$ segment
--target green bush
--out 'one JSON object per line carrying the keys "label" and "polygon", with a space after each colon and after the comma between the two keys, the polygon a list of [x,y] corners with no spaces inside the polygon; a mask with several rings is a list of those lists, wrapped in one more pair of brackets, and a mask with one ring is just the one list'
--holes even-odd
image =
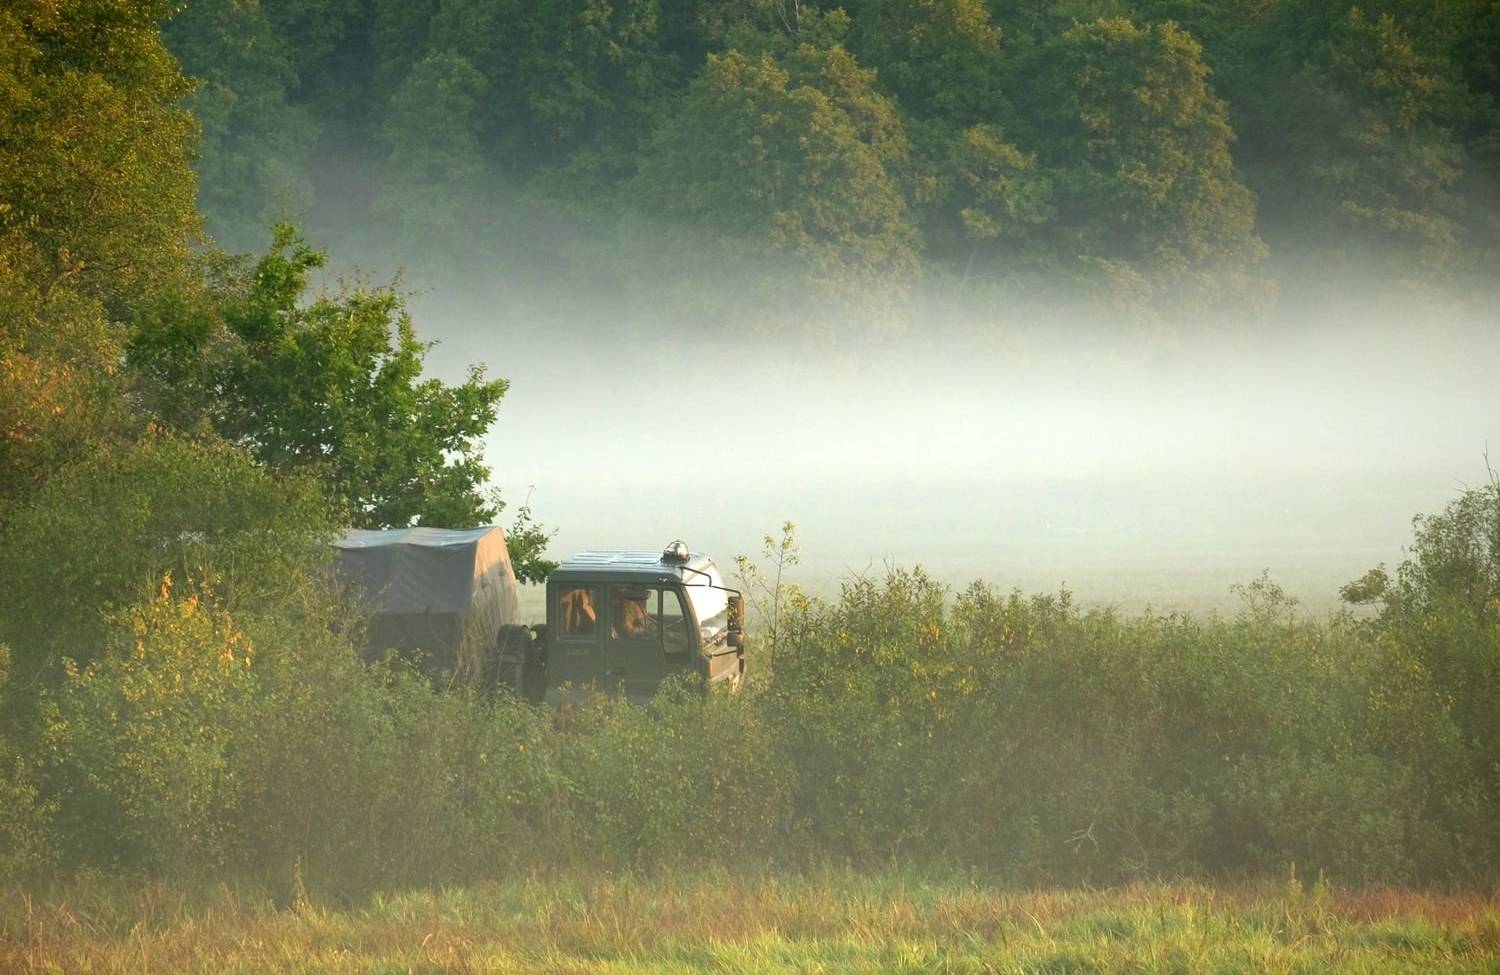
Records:
{"label": "green bush", "polygon": [[[954,596],[918,570],[850,581],[832,604],[794,596],[781,605],[765,682],[732,695],[672,683],[646,708],[583,692],[553,710],[437,688],[419,673],[359,662],[352,618],[333,593],[307,586],[296,611],[238,613],[207,584],[166,587],[109,618],[102,650],[90,665],[70,668],[48,706],[45,773],[19,760],[22,725],[0,725],[0,867],[34,868],[60,849],[74,865],[217,877],[249,876],[293,896],[300,885],[343,894],[573,865],[623,868],[814,861],[956,863],[1029,883],[1114,882],[1149,876],[1281,874],[1288,864],[1344,882],[1494,884],[1500,848],[1493,812],[1500,798],[1486,726],[1499,659],[1493,597],[1468,589],[1469,575],[1428,571],[1435,556],[1424,535],[1375,618],[1309,618],[1266,578],[1243,587],[1244,610],[1231,617],[1123,616],[1076,608],[1068,594],[1026,597],[976,585]],[[1471,523],[1471,498],[1426,527]]]}
{"label": "green bush", "polygon": [[776,679],[767,696],[768,715],[796,778],[794,817],[808,824],[816,843],[833,854],[858,856],[895,854],[921,842],[930,832],[929,808],[945,755],[942,738],[953,672],[951,645],[942,640],[943,590],[922,573],[896,572],[881,586],[866,578],[846,583],[842,598],[831,607],[805,601],[795,602],[770,662]]}
{"label": "green bush", "polygon": [[134,444],[103,448],[55,473],[26,505],[11,511],[0,533],[0,639],[11,644],[20,674],[54,676],[63,658],[87,665],[103,647],[109,618],[148,594],[168,571],[178,579],[212,580],[218,593],[237,612],[293,613],[311,587],[309,577],[318,562],[320,545],[335,532],[332,511],[312,481],[274,477],[241,450],[219,442],[198,442],[150,431]]}
{"label": "green bush", "polygon": [[[545,800],[555,795],[545,716],[516,702],[487,702],[438,690],[422,675],[363,666],[350,639],[315,616],[256,619],[242,628],[206,585],[176,593],[168,580],[156,596],[119,616],[109,650],[87,668],[70,667],[51,710],[50,754],[78,862],[175,874],[232,873],[284,885],[293,877],[334,890],[356,890],[444,876],[490,876],[535,855],[537,831],[550,827]],[[330,597],[324,609],[331,614],[343,611]]]}
{"label": "green bush", "polygon": [[254,648],[235,622],[202,590],[176,595],[168,575],[156,597],[124,613],[111,650],[81,670],[70,662],[47,736],[69,783],[69,810],[91,856],[112,865],[170,871],[199,867],[218,868],[245,855],[236,849],[245,838],[234,829],[244,774],[242,755],[249,734],[256,734]]}
{"label": "green bush", "polygon": [[1482,865],[1500,862],[1500,818],[1493,813],[1500,803],[1500,481],[1493,476],[1489,485],[1466,491],[1437,514],[1416,518],[1409,555],[1391,576],[1382,565],[1342,590],[1349,602],[1375,604],[1379,614],[1367,625],[1382,679],[1369,700],[1369,734],[1410,772],[1413,801],[1420,807],[1414,824],[1413,852],[1424,860],[1439,859],[1452,863],[1454,875],[1470,881],[1493,872]]}
{"label": "green bush", "polygon": [[921,573],[895,572],[881,584],[859,579],[831,607],[805,603],[791,618],[774,661],[776,680],[766,703],[796,781],[794,815],[809,823],[819,849],[869,860],[896,855],[957,860],[1040,881],[1115,881],[1133,876],[1218,871],[1274,872],[1290,860],[1350,881],[1474,880],[1494,830],[1478,812],[1500,796],[1475,766],[1449,702],[1406,644],[1381,637],[1349,615],[1309,620],[1267,579],[1242,588],[1246,609],[1235,618],[1119,617],[1107,612],[1078,612],[1067,595],[1026,598],[976,586],[952,599]]}
{"label": "green bush", "polygon": [[[42,796],[34,758],[29,758],[20,738],[21,730],[8,721],[0,720],[0,881],[10,877],[30,874],[52,863],[56,855],[53,819],[56,803]],[[8,648],[0,643],[0,713],[13,714],[12,699],[15,692],[10,686],[10,654]]]}
{"label": "green bush", "polygon": [[574,813],[573,830],[557,851],[562,858],[587,858],[628,867],[699,861],[759,862],[796,848],[786,820],[790,780],[777,750],[777,743],[755,697],[717,693],[705,696],[690,681],[666,685],[647,709],[587,693],[565,703],[559,734],[562,778]]}

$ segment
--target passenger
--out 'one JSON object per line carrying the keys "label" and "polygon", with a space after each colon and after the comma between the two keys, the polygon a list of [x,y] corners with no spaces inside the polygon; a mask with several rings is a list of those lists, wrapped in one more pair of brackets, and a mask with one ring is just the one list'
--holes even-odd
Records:
{"label": "passenger", "polygon": [[580,587],[567,590],[562,593],[559,603],[563,635],[591,636],[595,631],[597,616],[592,602],[590,589]]}

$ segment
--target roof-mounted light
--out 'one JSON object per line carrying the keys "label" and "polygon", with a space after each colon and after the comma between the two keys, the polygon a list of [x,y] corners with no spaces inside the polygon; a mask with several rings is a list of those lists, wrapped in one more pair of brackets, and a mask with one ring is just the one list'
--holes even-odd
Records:
{"label": "roof-mounted light", "polygon": [[686,564],[690,558],[690,553],[687,544],[681,540],[674,540],[663,550],[661,561],[665,563],[676,564]]}

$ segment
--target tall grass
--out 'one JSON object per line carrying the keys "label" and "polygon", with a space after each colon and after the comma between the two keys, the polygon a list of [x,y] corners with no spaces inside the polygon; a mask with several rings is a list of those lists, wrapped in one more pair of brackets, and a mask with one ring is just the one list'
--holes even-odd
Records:
{"label": "tall grass", "polygon": [[1287,885],[1135,884],[1115,890],[1052,889],[1012,892],[953,876],[886,870],[865,874],[823,869],[809,874],[748,876],[711,868],[684,872],[555,875],[466,888],[384,894],[359,907],[340,909],[306,900],[285,908],[224,888],[196,898],[154,885],[116,889],[107,884],[77,884],[42,901],[14,896],[0,901],[0,970],[18,973],[69,972],[287,973],[480,972],[675,973],[703,970],[737,972],[1223,972],[1489,972],[1500,959],[1500,904],[1471,895],[1306,891]]}

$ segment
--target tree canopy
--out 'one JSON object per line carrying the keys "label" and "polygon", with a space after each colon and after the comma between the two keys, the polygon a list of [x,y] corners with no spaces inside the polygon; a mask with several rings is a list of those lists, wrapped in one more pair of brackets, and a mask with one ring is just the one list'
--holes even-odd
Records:
{"label": "tree canopy", "polygon": [[[212,305],[198,314],[183,314],[175,301],[168,306],[179,313],[144,316],[131,338],[129,362],[159,395],[159,416],[178,428],[205,428],[242,447],[272,471],[315,474],[354,527],[377,528],[417,523],[447,527],[466,527],[485,522],[497,513],[481,491],[489,473],[480,456],[480,438],[493,422],[507,382],[484,378],[482,367],[473,367],[466,381],[454,386],[421,375],[427,345],[419,341],[401,295],[387,288],[355,288],[308,298],[309,275],[325,263],[326,255],[309,247],[289,224],[278,225],[271,250],[252,266],[231,263],[214,283]],[[185,402],[183,390],[202,390],[207,394]]]}
{"label": "tree canopy", "polygon": [[[795,255],[818,293],[897,301],[917,279],[936,289],[1065,280],[1104,297],[1196,312],[1211,303],[1252,300],[1305,266],[1374,265],[1399,280],[1484,283],[1500,246],[1500,61],[1500,19],[1491,0],[1217,3],[1194,0],[986,3],[981,0],[755,0],[581,0],[539,5],[454,0],[224,3],[192,0],[168,32],[188,71],[205,79],[192,104],[203,117],[202,201],[215,234],[257,233],[277,208],[302,208],[313,220],[382,242],[395,262],[449,268],[469,258],[506,276],[497,239],[534,236],[544,246],[514,249],[548,271],[598,272],[596,239],[618,233],[626,248],[650,250],[707,235],[722,258],[786,280],[779,259]],[[370,178],[352,187],[342,171],[351,160]],[[708,258],[695,243],[688,264],[696,275]],[[905,147],[895,153],[879,133],[900,131]],[[537,230],[518,215],[548,212]],[[629,261],[627,275],[663,276]]]}
{"label": "tree canopy", "polygon": [[916,240],[894,170],[904,162],[908,146],[894,104],[872,89],[873,73],[860,69],[845,49],[801,45],[780,58],[764,52],[753,58],[735,51],[713,57],[672,116],[658,128],[643,160],[635,194],[640,204],[691,233],[695,246],[784,259],[772,265],[781,277],[783,264],[812,287],[835,293],[844,287],[877,288],[883,282],[906,283],[916,271]]}
{"label": "tree canopy", "polygon": [[161,39],[157,22],[171,11],[167,3],[64,4],[23,0],[0,9],[0,214],[0,510],[39,486],[52,468],[75,457],[99,431],[119,428],[121,325],[134,301],[184,272],[199,223],[194,207],[195,181],[190,165],[194,120],[179,104],[190,86]]}
{"label": "tree canopy", "polygon": [[[150,529],[135,551],[173,550],[183,533],[212,532],[233,505],[214,502],[218,471],[233,469],[245,488],[257,477],[287,490],[308,483],[342,523],[374,528],[415,523],[467,527],[493,519],[500,511],[480,450],[507,385],[476,370],[454,385],[423,375],[425,351],[401,295],[387,287],[360,287],[313,295],[309,280],[326,259],[282,223],[268,253],[257,259],[227,255],[204,238],[194,196],[211,210],[210,227],[266,217],[273,166],[300,179],[298,151],[318,112],[298,99],[315,74],[280,31],[298,19],[278,4],[202,4],[173,31],[174,42],[216,69],[195,87],[163,40],[162,26],[177,5],[156,0],[21,2],[0,9],[0,378],[0,539],[34,531],[17,550],[35,557],[48,530],[65,527],[67,506],[90,496],[96,547],[107,523],[124,533],[134,519]],[[518,539],[523,571],[537,571],[545,536],[523,516]],[[41,598],[55,583],[28,569],[40,589],[27,590],[15,565],[11,589]],[[121,576],[138,585],[148,573],[138,558]],[[191,165],[201,146],[202,195]],[[119,580],[89,590],[104,599]]]}
{"label": "tree canopy", "polygon": [[1144,28],[1125,18],[1112,18],[1070,28],[1043,52],[1039,84],[1048,90],[1044,112],[1030,113],[1033,129],[1052,133],[1047,170],[1052,173],[1057,216],[1049,230],[1060,257],[1130,281],[1141,281],[1180,300],[1190,300],[1238,282],[1264,249],[1255,232],[1255,200],[1234,169],[1230,153],[1232,135],[1224,103],[1212,94],[1198,43],[1171,22]]}

